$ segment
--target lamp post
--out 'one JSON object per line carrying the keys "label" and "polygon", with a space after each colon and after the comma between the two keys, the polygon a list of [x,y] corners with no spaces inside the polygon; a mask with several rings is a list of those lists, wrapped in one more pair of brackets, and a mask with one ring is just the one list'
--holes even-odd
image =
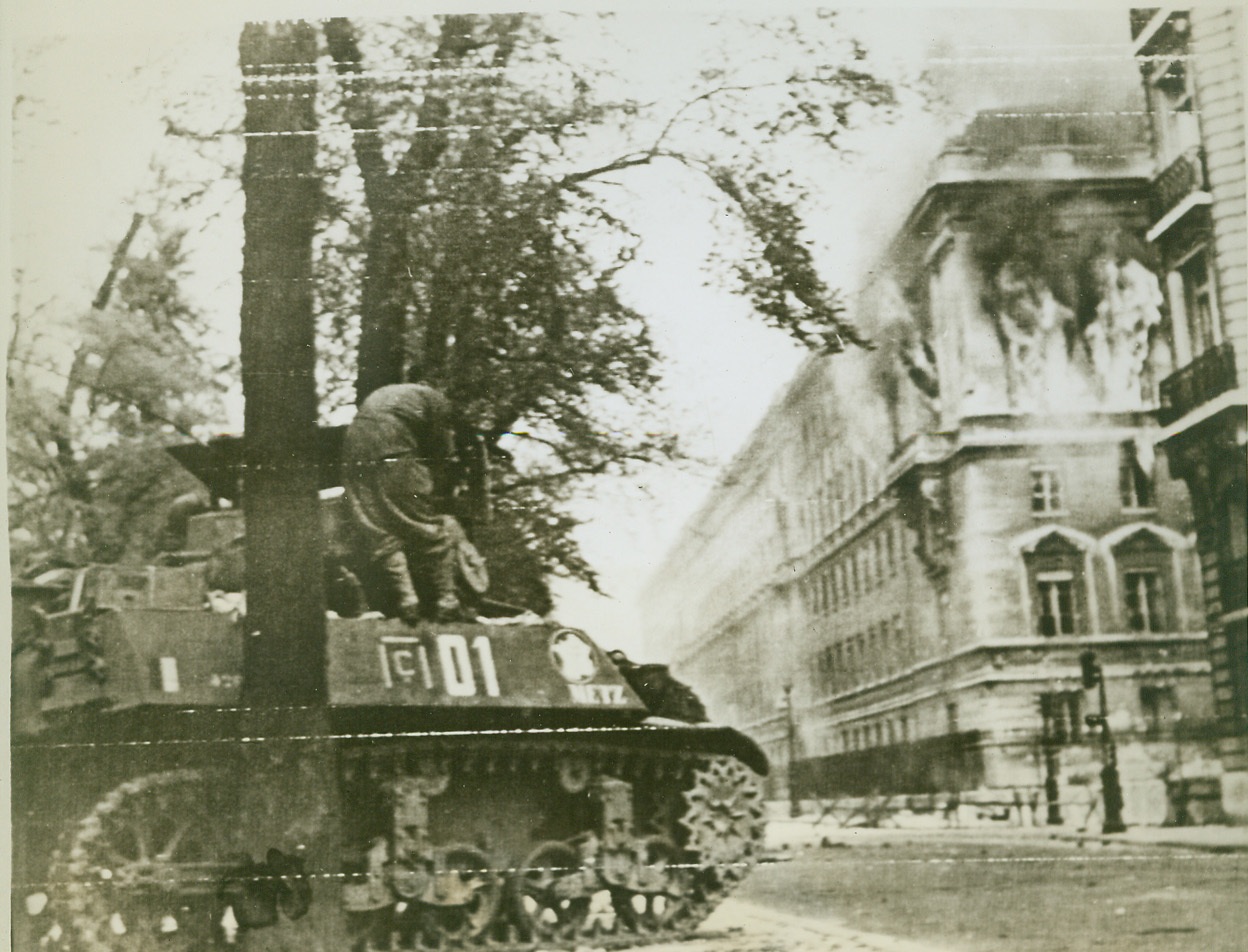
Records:
{"label": "lamp post", "polygon": [[796,766],[796,726],[792,701],[793,683],[786,683],[783,687],[784,694],[783,703],[786,715],[788,766],[787,770],[790,805],[790,817],[797,817],[801,815],[801,807],[795,782]]}
{"label": "lamp post", "polygon": [[1098,687],[1099,714],[1085,716],[1085,722],[1091,727],[1099,727],[1103,766],[1101,771],[1104,814],[1102,833],[1108,834],[1125,832],[1126,827],[1122,817],[1123,797],[1117,763],[1117,751],[1108,720],[1107,701],[1103,670],[1093,651],[1085,651],[1080,656],[1084,690]]}
{"label": "lamp post", "polygon": [[1181,729],[1182,713],[1176,710],[1173,716],[1176,771],[1176,780],[1174,793],[1175,799],[1175,826],[1190,826],[1191,820],[1188,810],[1187,786],[1184,773]]}
{"label": "lamp post", "polygon": [[1057,739],[1054,735],[1052,720],[1054,716],[1051,699],[1053,695],[1043,695],[1041,699],[1042,715],[1042,743],[1045,777],[1044,786],[1047,810],[1046,821],[1048,825],[1061,825],[1063,821],[1060,806],[1060,794],[1058,777],[1060,772],[1059,756],[1060,752]]}

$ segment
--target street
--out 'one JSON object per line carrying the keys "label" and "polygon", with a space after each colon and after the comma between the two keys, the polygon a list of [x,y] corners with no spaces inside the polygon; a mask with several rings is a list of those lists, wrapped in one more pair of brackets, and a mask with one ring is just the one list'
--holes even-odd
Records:
{"label": "street", "polygon": [[906,831],[837,830],[827,844],[797,848],[790,860],[762,865],[707,922],[693,941],[652,946],[654,952],[977,952],[1073,952],[1086,949],[1150,952],[1197,949],[1203,952],[1239,952],[1248,933],[1248,903],[1243,902],[1248,876],[1248,852],[1188,849],[1180,846],[1105,845],[974,830],[947,834]]}

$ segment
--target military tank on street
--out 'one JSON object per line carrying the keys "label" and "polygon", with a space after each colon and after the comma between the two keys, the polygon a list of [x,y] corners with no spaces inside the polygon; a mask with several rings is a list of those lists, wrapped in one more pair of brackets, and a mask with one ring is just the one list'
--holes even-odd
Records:
{"label": "military tank on street", "polygon": [[[660,697],[665,681],[654,669],[617,663],[586,632],[536,617],[439,623],[329,611],[322,491],[339,484],[332,435],[317,427],[314,235],[324,208],[315,161],[317,29],[302,20],[246,24],[239,42],[246,98],[240,375],[245,402],[243,438],[179,455],[217,497],[240,505],[187,516],[185,544],[153,566],[58,568],[14,588],[13,724],[14,946],[24,952],[196,952],[226,947],[271,952],[365,952],[384,949],[539,948],[634,944],[689,931],[740,880],[757,858],[764,819],[759,781],[767,762],[754,742],[731,729],[655,716],[644,696]],[[360,398],[404,373],[401,338],[361,355]]]}
{"label": "military tank on street", "polygon": [[632,944],[686,932],[698,924],[756,862],[764,820],[759,777],[768,767],[758,747],[734,730],[657,716],[650,706],[689,717],[688,708],[664,707],[655,690],[674,685],[661,669],[610,656],[583,631],[534,617],[409,626],[396,619],[328,617],[325,644],[327,695],[316,710],[249,706],[244,683],[249,617],[212,583],[219,554],[237,542],[242,512],[225,509],[189,517],[186,548],[146,567],[95,566],[59,573],[59,585],[18,585],[14,669],[15,938],[18,948],[92,952],[226,947],[355,950],[393,948],[519,948]]}

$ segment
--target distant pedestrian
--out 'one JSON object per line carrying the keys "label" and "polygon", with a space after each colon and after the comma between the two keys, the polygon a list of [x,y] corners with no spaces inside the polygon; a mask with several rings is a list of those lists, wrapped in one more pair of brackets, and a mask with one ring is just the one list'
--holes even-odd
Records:
{"label": "distant pedestrian", "polygon": [[944,818],[946,826],[953,827],[960,826],[960,810],[961,802],[959,793],[955,791],[949,795],[946,801],[944,812]]}

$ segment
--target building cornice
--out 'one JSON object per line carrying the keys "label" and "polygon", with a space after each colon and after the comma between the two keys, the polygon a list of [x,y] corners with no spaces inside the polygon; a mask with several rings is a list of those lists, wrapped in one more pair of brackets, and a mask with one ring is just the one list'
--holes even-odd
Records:
{"label": "building cornice", "polygon": [[[872,682],[849,691],[816,700],[808,708],[812,710],[827,709],[856,700],[859,704],[872,693],[891,686],[897,686],[923,672],[944,666],[976,654],[1033,651],[1043,648],[1129,647],[1143,644],[1151,648],[1204,643],[1207,639],[1206,632],[1167,633],[1146,637],[1133,633],[1058,639],[1014,639],[980,643],[923,663],[891,677]],[[852,709],[833,723],[847,724],[865,720],[927,700],[975,687],[1001,683],[1032,683],[1049,680],[1078,682],[1080,673],[1078,662],[1073,661],[1061,664],[1063,671],[1053,675],[1020,666],[978,668],[940,684],[917,684],[907,690]],[[1116,662],[1110,657],[1105,664],[1106,673],[1112,677],[1134,674],[1154,675],[1174,672],[1195,675],[1208,674],[1210,667],[1208,660],[1172,660],[1133,662]],[[766,724],[770,718],[757,723]]]}

